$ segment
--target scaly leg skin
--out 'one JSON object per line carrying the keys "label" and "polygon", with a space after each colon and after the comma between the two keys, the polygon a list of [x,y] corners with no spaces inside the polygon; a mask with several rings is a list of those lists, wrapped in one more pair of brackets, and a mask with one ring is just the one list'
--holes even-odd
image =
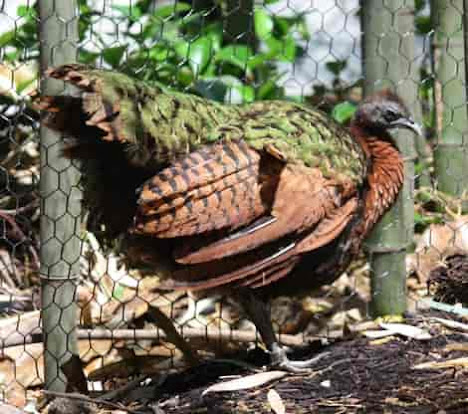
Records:
{"label": "scaly leg skin", "polygon": [[271,345],[270,356],[271,360],[270,365],[285,370],[289,372],[296,373],[306,374],[312,372],[312,366],[326,355],[329,354],[326,352],[322,353],[310,359],[302,361],[295,361],[289,360],[284,349],[276,342]]}
{"label": "scaly leg skin", "polygon": [[284,349],[277,342],[271,321],[271,316],[269,308],[265,301],[258,297],[248,290],[242,290],[238,296],[238,300],[242,305],[248,316],[257,328],[270,354],[270,368],[278,368],[293,373],[310,373],[313,365],[322,358],[324,354],[320,354],[311,359],[303,361],[293,361],[289,360]]}

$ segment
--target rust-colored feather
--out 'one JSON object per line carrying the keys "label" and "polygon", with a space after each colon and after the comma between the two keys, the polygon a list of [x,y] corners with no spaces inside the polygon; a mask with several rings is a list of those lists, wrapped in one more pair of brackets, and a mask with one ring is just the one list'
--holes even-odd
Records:
{"label": "rust-colored feather", "polygon": [[190,264],[200,263],[244,252],[278,239],[289,234],[300,233],[318,223],[331,210],[337,206],[337,200],[334,196],[332,186],[327,187],[327,180],[323,178],[319,170],[309,168],[292,166],[284,169],[280,175],[270,215],[275,219],[268,223],[262,222],[254,228],[242,229],[236,233],[232,233],[219,241],[202,247],[198,250],[177,259],[179,263]]}
{"label": "rust-colored feather", "polygon": [[320,222],[313,232],[299,242],[296,248],[297,253],[303,253],[317,249],[331,242],[338,237],[354,216],[358,207],[358,202],[356,198],[353,198],[349,200],[342,206],[328,213],[327,217]]}
{"label": "rust-colored feather", "polygon": [[269,197],[264,197],[265,187],[271,187],[274,175],[260,174],[260,156],[258,152],[250,148],[242,141],[233,141],[202,148],[181,159],[159,173],[142,186],[134,227],[136,232],[161,237],[178,237],[202,233],[227,227],[234,229],[248,223],[266,212],[269,207]]}
{"label": "rust-colored feather", "polygon": [[260,158],[256,151],[249,148],[245,142],[241,141],[226,142],[203,148],[173,163],[171,167],[165,169],[144,184],[141,191],[139,203],[142,209],[147,209],[151,212],[157,212],[158,206],[165,203],[169,199],[182,194],[185,199],[185,194],[192,190],[209,185],[258,163]]}
{"label": "rust-colored feather", "polygon": [[277,281],[282,278],[287,276],[293,269],[297,263],[300,259],[300,256],[295,256],[285,262],[272,268],[267,272],[262,272],[258,275],[254,277],[248,278],[246,284],[241,286],[250,287],[254,289],[265,287]]}
{"label": "rust-colored feather", "polygon": [[281,269],[285,262],[294,257],[295,242],[283,243],[279,242],[258,251],[250,252],[243,256],[236,256],[225,260],[210,262],[205,265],[195,266],[186,266],[181,270],[174,273],[174,281],[170,286],[175,289],[189,289],[194,291],[211,289],[230,284],[238,285],[252,278],[256,279],[265,272],[265,274],[272,274]]}

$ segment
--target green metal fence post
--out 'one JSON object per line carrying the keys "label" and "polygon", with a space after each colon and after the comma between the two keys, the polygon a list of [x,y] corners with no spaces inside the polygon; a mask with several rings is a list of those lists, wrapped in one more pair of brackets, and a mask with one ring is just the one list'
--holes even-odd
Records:
{"label": "green metal fence post", "polygon": [[[67,380],[64,369],[77,360],[75,285],[74,277],[78,275],[79,270],[80,244],[79,236],[80,224],[80,194],[77,186],[79,178],[78,171],[69,161],[60,156],[59,135],[42,125],[40,132],[41,178],[40,182],[41,202],[41,253],[40,251],[42,286],[42,322],[44,341],[45,387],[50,390],[65,391],[67,387]],[[75,61],[78,36],[78,15],[76,2],[71,0],[67,1],[42,0],[38,2],[39,9],[40,69],[42,78],[47,67]],[[56,94],[63,90],[63,83],[43,78],[41,85],[42,95]]]}

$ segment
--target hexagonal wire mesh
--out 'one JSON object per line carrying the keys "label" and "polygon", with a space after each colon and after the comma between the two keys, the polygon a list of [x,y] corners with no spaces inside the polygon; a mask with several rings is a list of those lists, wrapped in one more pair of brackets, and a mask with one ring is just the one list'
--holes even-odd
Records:
{"label": "hexagonal wire mesh", "polygon": [[[70,356],[79,354],[86,376],[69,380],[75,388],[111,389],[119,379],[184,366],[191,353],[168,326],[167,316],[202,358],[242,351],[257,338],[239,306],[228,298],[159,291],[160,280],[150,266],[130,268],[122,258],[129,253],[103,237],[102,224],[93,210],[83,213],[85,226],[81,224],[78,168],[60,155],[62,135],[45,128],[39,133],[40,116],[29,95],[38,89],[38,79],[47,67],[74,61],[125,73],[132,77],[227,104],[240,104],[277,99],[315,106],[346,126],[364,95],[388,86],[397,92],[426,131],[423,138],[402,131],[395,136],[405,161],[406,182],[400,198],[366,243],[370,261],[360,255],[332,286],[323,286],[318,293],[306,291],[300,298],[279,297],[273,303],[273,319],[285,345],[297,345],[313,338],[342,337],[345,326],[353,330],[368,313],[367,304],[372,298],[375,312],[382,314],[403,312],[408,297],[410,308],[424,295],[426,281],[441,285],[435,297],[453,303],[460,299],[441,282],[440,273],[432,271],[441,260],[459,251],[466,253],[468,224],[458,209],[467,184],[465,65],[463,49],[463,1],[363,0],[322,1],[284,0],[161,1],[139,0],[79,0],[77,5],[42,0],[40,7],[30,1],[1,2],[0,135],[2,195],[1,201],[0,290],[2,355],[0,361],[2,399],[23,406],[28,391],[43,385],[45,354],[47,387],[62,390],[68,373],[81,366]],[[108,166],[118,179],[107,183],[105,196],[118,217],[124,216],[126,170],[109,156]],[[44,95],[65,92],[64,83],[44,81],[40,90]],[[42,346],[39,313],[42,303],[46,347]],[[42,278],[43,286],[41,301],[38,294]]]}

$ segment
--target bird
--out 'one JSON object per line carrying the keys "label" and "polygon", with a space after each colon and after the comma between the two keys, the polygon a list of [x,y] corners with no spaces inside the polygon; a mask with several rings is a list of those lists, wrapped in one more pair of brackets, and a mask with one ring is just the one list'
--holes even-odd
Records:
{"label": "bird", "polygon": [[360,250],[363,241],[380,218],[395,202],[404,180],[403,159],[389,130],[402,127],[420,135],[420,128],[400,98],[389,90],[380,91],[364,99],[358,106],[347,129],[319,110],[291,101],[260,101],[239,105],[227,105],[186,93],[173,91],[157,83],[149,84],[116,71],[97,69],[74,63],[49,69],[46,75],[75,86],[75,90],[62,95],[40,97],[36,104],[43,113],[42,121],[48,127],[62,133],[64,156],[81,161],[83,184],[83,202],[88,212],[87,226],[103,240],[121,251],[132,265],[148,268],[163,279],[162,288],[206,294],[226,294],[238,301],[256,327],[270,354],[270,366],[296,372],[308,369],[314,361],[295,361],[290,359],[277,340],[270,317],[269,300],[278,295],[296,295],[333,282],[347,267]]}

